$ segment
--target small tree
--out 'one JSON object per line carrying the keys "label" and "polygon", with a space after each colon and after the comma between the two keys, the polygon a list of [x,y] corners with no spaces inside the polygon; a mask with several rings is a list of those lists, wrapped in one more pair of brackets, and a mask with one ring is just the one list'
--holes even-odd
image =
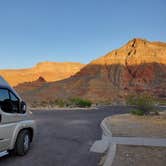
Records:
{"label": "small tree", "polygon": [[146,94],[141,94],[143,95],[133,96],[129,96],[127,100],[127,104],[134,105],[136,108],[136,110],[132,110],[131,112],[132,114],[143,115],[148,115],[152,112],[155,112],[155,114],[158,114],[158,112],[156,108],[157,103],[154,97],[150,95]]}

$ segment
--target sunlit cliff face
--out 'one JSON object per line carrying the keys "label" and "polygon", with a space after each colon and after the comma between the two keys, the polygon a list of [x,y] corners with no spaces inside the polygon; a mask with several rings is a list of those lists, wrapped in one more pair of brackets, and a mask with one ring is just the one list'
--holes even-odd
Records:
{"label": "sunlit cliff face", "polygon": [[85,65],[78,63],[73,63],[69,62],[64,63],[48,62],[44,62],[37,64],[35,67],[27,69],[9,70],[0,70],[0,75],[1,75],[13,86],[15,86],[21,83],[27,82],[31,82],[36,80],[40,77],[42,77],[47,81],[49,82],[61,80],[69,77],[73,75],[81,69]]}
{"label": "sunlit cliff face", "polygon": [[[166,43],[156,42],[150,42],[146,40],[140,39],[133,39],[119,49],[117,49],[93,61],[87,65],[82,68],[81,70],[71,77],[62,81],[51,83],[47,83],[40,86],[40,92],[36,89],[34,93],[33,92],[29,93],[24,91],[23,95],[29,100],[34,99],[40,100],[44,98],[54,99],[57,98],[68,98],[77,96],[78,97],[87,98],[96,101],[117,100],[115,99],[123,100],[126,96],[130,94],[146,92],[155,95],[159,97],[163,97],[166,93]],[[26,89],[26,86],[22,87],[16,87],[21,90]]]}

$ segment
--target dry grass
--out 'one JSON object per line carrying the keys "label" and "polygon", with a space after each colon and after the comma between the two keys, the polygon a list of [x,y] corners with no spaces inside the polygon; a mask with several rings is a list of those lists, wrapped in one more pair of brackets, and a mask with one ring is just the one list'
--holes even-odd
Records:
{"label": "dry grass", "polygon": [[[164,112],[160,112],[160,116],[135,116],[130,114],[118,115],[113,116],[109,118],[108,117],[106,122],[114,137],[115,136],[128,136],[135,137],[133,136],[140,137],[151,137],[166,138],[166,111]],[[113,166],[165,166],[166,164],[166,148],[164,147],[154,147],[136,146],[122,145],[118,145],[117,147],[117,151],[116,156],[113,163]]]}
{"label": "dry grass", "polygon": [[113,134],[113,136],[128,136],[135,137],[133,136],[142,137],[157,137],[166,138],[166,111],[164,112],[160,112],[160,115],[158,116],[138,116],[127,114],[121,115],[117,115],[110,117],[107,121],[107,123]]}

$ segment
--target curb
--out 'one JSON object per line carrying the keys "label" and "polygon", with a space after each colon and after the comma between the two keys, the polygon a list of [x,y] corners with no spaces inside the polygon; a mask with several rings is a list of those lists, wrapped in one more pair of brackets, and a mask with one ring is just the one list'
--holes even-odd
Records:
{"label": "curb", "polygon": [[101,123],[100,127],[101,127],[103,135],[102,134],[103,137],[107,136],[108,137],[112,137],[112,133],[111,132],[107,126],[107,122],[108,118],[105,118]]}
{"label": "curb", "polygon": [[104,166],[111,166],[113,163],[114,158],[115,158],[117,146],[116,144],[111,144],[111,141],[110,141],[112,137],[112,133],[110,129],[109,129],[107,125],[108,117],[107,117],[102,121],[100,127],[101,125],[103,136],[102,134],[102,139],[108,138],[107,139],[109,140],[109,144],[107,145],[109,145],[105,161],[103,165]]}
{"label": "curb", "polygon": [[116,153],[117,145],[115,144],[111,144],[107,153],[107,155],[104,163],[103,166],[111,166],[113,163]]}
{"label": "curb", "polygon": [[105,153],[106,151],[106,158],[104,163],[103,166],[111,166],[113,163],[114,157],[115,159],[116,151],[117,147],[116,144],[111,143],[112,138],[112,134],[110,130],[107,125],[107,123],[108,117],[107,117],[101,122],[100,126],[102,130],[102,139],[95,142],[91,148],[90,151],[92,152],[101,153]]}

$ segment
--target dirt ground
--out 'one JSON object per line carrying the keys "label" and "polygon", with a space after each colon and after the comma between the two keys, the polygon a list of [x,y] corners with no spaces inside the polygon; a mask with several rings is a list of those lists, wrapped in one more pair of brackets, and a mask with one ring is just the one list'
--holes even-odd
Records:
{"label": "dirt ground", "polygon": [[[166,138],[166,111],[162,112],[161,111],[159,116],[137,116],[129,114],[125,114],[117,115],[107,118],[106,122],[113,135],[113,136],[122,137],[128,136],[129,137],[145,137],[162,138]],[[166,164],[166,148],[162,147],[157,147],[137,146],[121,145],[117,145],[117,149],[116,156],[115,158],[112,166],[165,166]],[[100,163],[103,163],[102,159]],[[104,155],[103,159],[103,161],[105,157]]]}
{"label": "dirt ground", "polygon": [[154,147],[136,146],[118,145],[117,149],[117,153],[112,166],[165,166],[166,164],[166,148],[158,147]]}
{"label": "dirt ground", "polygon": [[107,123],[114,137],[115,136],[122,136],[141,137],[149,137],[162,138],[166,138],[166,111],[162,112],[161,111],[159,116],[137,116],[128,114],[120,115],[116,115],[109,118],[108,117]]}

